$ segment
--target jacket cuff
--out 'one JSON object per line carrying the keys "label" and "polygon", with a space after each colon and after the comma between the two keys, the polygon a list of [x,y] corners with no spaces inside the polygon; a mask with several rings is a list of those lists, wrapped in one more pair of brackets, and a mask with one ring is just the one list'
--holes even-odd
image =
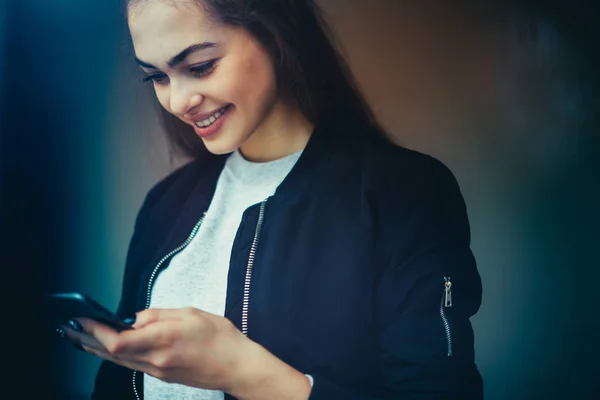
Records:
{"label": "jacket cuff", "polygon": [[305,374],[305,376],[309,379],[311,387],[311,389],[314,385],[314,380],[312,376],[308,374]]}

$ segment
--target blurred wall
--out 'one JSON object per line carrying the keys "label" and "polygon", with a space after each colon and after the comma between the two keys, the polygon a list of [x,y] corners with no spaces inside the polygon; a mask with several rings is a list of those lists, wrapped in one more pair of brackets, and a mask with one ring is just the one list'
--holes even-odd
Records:
{"label": "blurred wall", "polygon": [[384,126],[404,145],[439,157],[455,172],[465,197],[472,225],[472,244],[483,280],[485,294],[480,312],[472,319],[475,328],[477,362],[484,377],[486,399],[540,399],[595,398],[590,389],[596,371],[591,354],[598,354],[597,321],[593,308],[591,274],[598,262],[596,250],[600,242],[599,219],[599,132],[594,122],[598,115],[591,67],[557,24],[510,8],[489,5],[485,8],[453,2],[369,1],[323,1],[345,48],[351,65]]}
{"label": "blurred wall", "polygon": [[[598,135],[596,128],[596,75],[584,55],[552,19],[527,15],[510,8],[441,1],[321,0],[356,77],[385,128],[403,145],[433,155],[446,163],[457,176],[467,203],[472,225],[472,243],[484,284],[484,300],[479,314],[473,318],[476,340],[477,362],[485,380],[486,399],[543,399],[590,398],[596,371],[593,355],[597,353],[598,312],[594,310],[594,267],[598,265],[597,249],[599,244]],[[62,0],[53,2],[38,2],[26,12],[39,14],[36,21],[50,33],[41,42],[51,48],[40,52],[52,66],[50,79],[62,103],[53,105],[65,114],[63,154],[69,172],[64,181],[69,188],[68,242],[61,278],[52,283],[55,288],[85,291],[110,308],[116,308],[127,247],[136,214],[149,187],[186,160],[172,159],[155,117],[149,91],[140,83],[123,18],[114,2]],[[98,360],[64,346],[58,349],[61,359],[54,372],[60,384],[76,395],[90,393]]]}

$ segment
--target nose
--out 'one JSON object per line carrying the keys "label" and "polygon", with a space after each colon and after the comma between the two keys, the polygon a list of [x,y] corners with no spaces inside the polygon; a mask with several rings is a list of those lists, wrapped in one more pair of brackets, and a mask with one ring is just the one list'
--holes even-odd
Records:
{"label": "nose", "polygon": [[179,86],[171,85],[170,106],[172,113],[185,118],[192,114],[193,114],[194,109],[202,103],[204,98],[201,94],[196,92],[190,87],[185,88],[185,85],[177,85]]}

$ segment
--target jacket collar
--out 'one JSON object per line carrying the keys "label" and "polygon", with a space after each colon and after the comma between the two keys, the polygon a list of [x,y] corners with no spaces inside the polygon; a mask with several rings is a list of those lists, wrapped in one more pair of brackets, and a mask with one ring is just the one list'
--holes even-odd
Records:
{"label": "jacket collar", "polygon": [[[180,179],[178,183],[172,186],[170,195],[172,199],[179,197],[180,201],[164,205],[168,207],[180,207],[172,213],[165,210],[161,211],[166,213],[165,218],[173,218],[177,220],[169,224],[171,228],[161,245],[153,261],[150,265],[154,267],[160,258],[185,242],[204,212],[208,209],[213,197],[220,174],[229,155],[215,155],[208,153],[190,165],[189,173]],[[313,194],[320,186],[324,178],[324,173],[333,160],[333,155],[343,146],[353,143],[360,143],[361,139],[351,132],[362,132],[355,126],[351,126],[332,119],[328,119],[317,126],[314,131],[297,163],[279,186],[274,195],[269,199],[269,203],[289,204],[299,202],[307,196]],[[139,296],[140,306],[144,304],[145,288],[142,287]],[[151,267],[148,272],[152,271]]]}
{"label": "jacket collar", "polygon": [[[332,159],[332,155],[343,145],[360,142],[360,138],[355,134],[357,127],[348,123],[344,123],[342,118],[332,115],[316,126],[302,154],[295,165],[277,189],[269,201],[287,203],[300,201],[304,197],[314,191]],[[214,155],[209,152],[194,162],[196,172],[193,178],[185,184],[195,186],[191,192],[183,189],[177,189],[189,195],[182,205],[176,225],[168,241],[169,243],[182,242],[202,215],[208,209],[214,194],[219,176],[229,155]]]}

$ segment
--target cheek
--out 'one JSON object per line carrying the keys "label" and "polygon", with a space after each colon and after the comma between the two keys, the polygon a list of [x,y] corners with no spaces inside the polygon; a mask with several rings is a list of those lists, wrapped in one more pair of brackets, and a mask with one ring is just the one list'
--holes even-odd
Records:
{"label": "cheek", "polygon": [[168,89],[156,86],[155,89],[155,94],[158,100],[162,107],[166,109],[167,111],[171,112],[169,103],[170,105],[169,94]]}
{"label": "cheek", "polygon": [[268,59],[261,55],[257,55],[246,58],[234,66],[236,73],[231,75],[231,77],[236,76],[230,82],[229,89],[230,93],[240,102],[239,106],[251,107],[253,109],[260,108],[264,109],[273,101],[276,95],[276,86],[273,68]]}

